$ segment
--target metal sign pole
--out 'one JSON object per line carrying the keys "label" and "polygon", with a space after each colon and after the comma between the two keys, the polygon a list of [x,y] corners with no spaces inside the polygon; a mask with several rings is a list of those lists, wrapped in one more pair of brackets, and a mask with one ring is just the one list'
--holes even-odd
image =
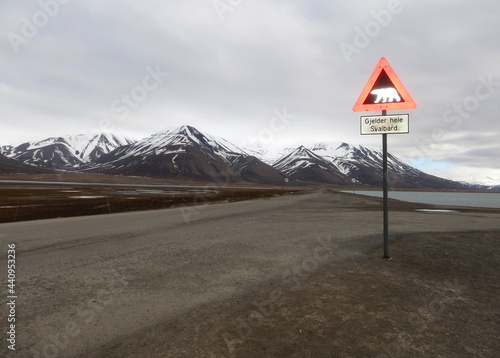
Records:
{"label": "metal sign pole", "polygon": [[[388,246],[389,242],[388,241],[388,209],[388,171],[387,138],[387,134],[382,134],[383,146],[383,212],[384,234],[384,254],[383,258],[389,259]],[[387,111],[382,109],[382,116],[385,116]]]}
{"label": "metal sign pole", "polygon": [[387,110],[408,109],[417,108],[415,103],[385,58],[382,56],[353,108],[353,111],[369,111],[382,110],[382,116],[361,116],[361,134],[382,134],[383,146],[383,212],[384,234],[384,259],[390,259],[388,251],[389,237],[388,204],[388,164],[387,141],[387,134],[400,133],[409,133],[409,115],[405,114],[399,114],[392,116],[386,116]]}

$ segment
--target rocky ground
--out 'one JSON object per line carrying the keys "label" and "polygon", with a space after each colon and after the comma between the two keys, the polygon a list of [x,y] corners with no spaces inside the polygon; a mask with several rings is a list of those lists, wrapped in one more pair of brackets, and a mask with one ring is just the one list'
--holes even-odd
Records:
{"label": "rocky ground", "polygon": [[498,334],[500,330],[500,305],[498,298],[500,291],[500,232],[466,233],[420,234],[404,235],[391,245],[392,259],[388,261],[381,258],[380,251],[340,263],[328,265],[300,278],[292,285],[288,282],[264,287],[252,294],[237,301],[200,309],[188,315],[119,340],[95,352],[96,356],[149,357],[303,357],[319,358],[350,357],[498,357],[500,353]]}

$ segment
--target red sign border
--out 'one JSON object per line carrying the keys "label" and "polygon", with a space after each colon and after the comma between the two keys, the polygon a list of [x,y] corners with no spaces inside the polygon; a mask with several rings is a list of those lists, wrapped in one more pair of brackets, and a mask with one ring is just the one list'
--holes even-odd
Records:
{"label": "red sign border", "polygon": [[[367,111],[386,110],[409,109],[416,108],[416,104],[411,97],[386,59],[383,56],[378,63],[357,101],[353,108],[353,111]],[[376,104],[363,104],[370,93],[382,70],[384,70],[394,85],[399,94],[404,98],[405,102],[378,103]]]}

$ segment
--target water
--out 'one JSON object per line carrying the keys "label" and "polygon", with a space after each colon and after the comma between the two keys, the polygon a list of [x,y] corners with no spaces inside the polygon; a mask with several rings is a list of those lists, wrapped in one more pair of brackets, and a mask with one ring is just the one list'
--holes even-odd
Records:
{"label": "water", "polygon": [[[458,192],[431,192],[409,191],[388,191],[389,198],[410,202],[440,205],[465,206],[476,207],[500,208],[500,193],[496,192],[486,193]],[[345,192],[378,197],[383,197],[383,191],[343,191]]]}

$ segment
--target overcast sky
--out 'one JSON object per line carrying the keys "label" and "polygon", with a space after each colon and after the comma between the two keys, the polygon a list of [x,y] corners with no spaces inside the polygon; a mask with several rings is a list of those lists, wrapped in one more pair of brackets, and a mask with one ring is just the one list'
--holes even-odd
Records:
{"label": "overcast sky", "polygon": [[260,142],[273,147],[333,141],[373,147],[381,147],[381,135],[360,136],[359,116],[378,112],[353,112],[352,108],[380,58],[385,57],[417,104],[416,109],[393,112],[410,114],[410,134],[389,135],[389,152],[427,172],[456,180],[491,177],[500,183],[500,2],[493,0],[472,1],[458,0],[441,1],[223,0],[146,0],[138,1],[116,0],[0,1],[0,144],[15,144],[59,135],[108,131],[140,139],[167,127],[189,124],[204,132],[223,137],[237,145]]}

